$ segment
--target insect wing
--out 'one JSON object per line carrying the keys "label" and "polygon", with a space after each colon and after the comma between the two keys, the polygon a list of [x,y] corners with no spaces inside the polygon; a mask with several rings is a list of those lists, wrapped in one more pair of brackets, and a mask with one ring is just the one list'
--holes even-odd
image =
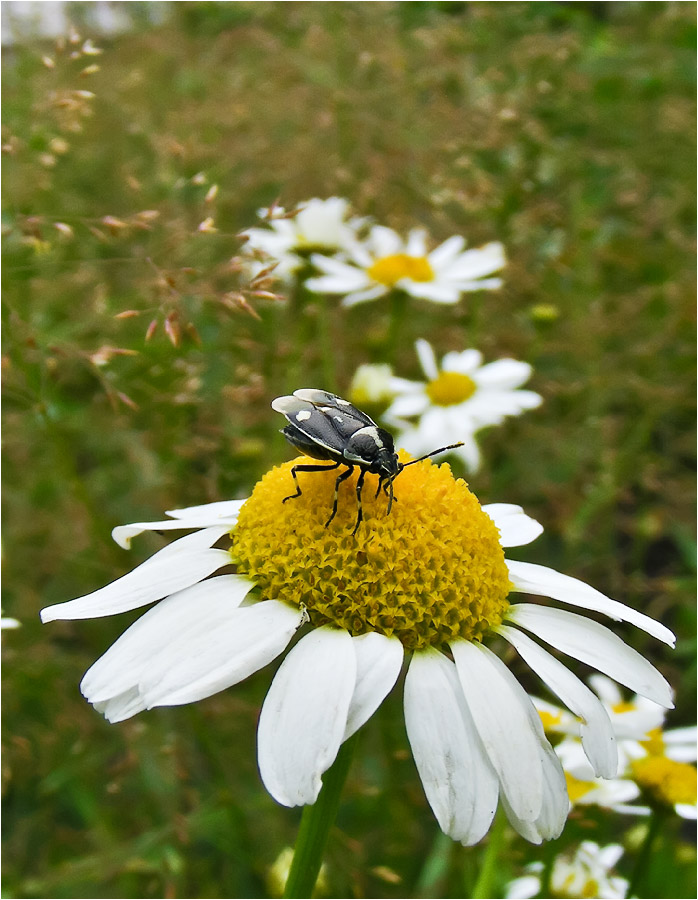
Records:
{"label": "insect wing", "polygon": [[291,444],[307,456],[321,460],[337,460],[341,459],[341,454],[334,450],[325,447],[321,445],[315,440],[309,438],[294,425],[289,423],[281,432]]}
{"label": "insect wing", "polygon": [[371,418],[348,401],[341,398],[334,394],[317,389],[299,389],[294,392],[294,397],[307,401],[320,408],[328,414],[333,410],[360,421],[364,425],[375,425],[376,424]]}
{"label": "insect wing", "polygon": [[[321,409],[317,407],[311,402],[294,395],[277,398],[271,404],[274,410],[281,413],[286,417],[293,429],[283,432],[292,444],[307,453],[309,446],[313,444],[323,448],[334,455],[330,458],[341,458],[346,440],[333,425],[333,420]],[[299,431],[306,439],[301,447],[301,442],[298,436]],[[362,425],[357,424],[351,433]],[[333,408],[332,412],[337,413]]]}

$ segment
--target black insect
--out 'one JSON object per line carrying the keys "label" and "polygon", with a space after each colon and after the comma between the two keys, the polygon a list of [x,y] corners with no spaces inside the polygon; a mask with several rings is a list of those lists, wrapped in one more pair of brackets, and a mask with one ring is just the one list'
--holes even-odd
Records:
{"label": "black insect", "polygon": [[376,425],[370,417],[345,400],[333,394],[318,389],[299,389],[293,395],[276,398],[272,403],[272,408],[286,417],[289,424],[281,430],[289,442],[308,456],[320,460],[333,460],[328,466],[300,464],[290,469],[296,486],[296,493],[284,498],[283,503],[302,494],[296,472],[314,472],[334,469],[342,465],[347,467],[336,479],[332,512],[325,526],[329,525],[337,513],[339,485],[350,476],[357,466],[361,470],[356,487],[358,515],[353,535],[358,529],[363,517],[361,495],[366,473],[378,474],[379,478],[376,498],[382,489],[388,498],[387,515],[391,510],[393,499],[393,482],[405,467],[442,452],[462,446],[462,442],[443,447],[408,463],[399,463],[391,433]]}

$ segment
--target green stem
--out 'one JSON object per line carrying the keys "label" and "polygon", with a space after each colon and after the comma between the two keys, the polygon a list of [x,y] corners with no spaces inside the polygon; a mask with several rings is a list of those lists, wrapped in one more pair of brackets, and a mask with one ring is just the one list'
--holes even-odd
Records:
{"label": "green stem", "polygon": [[657,807],[653,811],[650,817],[646,837],[638,854],[628,890],[628,897],[638,896],[638,888],[645,877],[648,870],[655,842],[661,832],[667,818],[667,810]]}
{"label": "green stem", "polygon": [[303,349],[306,343],[306,339],[304,331],[307,326],[303,305],[303,290],[300,283],[297,279],[289,292],[288,300],[286,306],[286,319],[285,334],[290,346],[288,355],[284,361],[285,365],[285,380],[287,393],[292,393],[300,385],[303,366]]}
{"label": "green stem", "polygon": [[400,347],[401,336],[404,331],[403,326],[407,309],[408,297],[403,291],[397,290],[392,290],[390,297],[390,318],[387,338],[386,355],[387,360],[391,365],[395,364]]}
{"label": "green stem", "polygon": [[435,897],[439,895],[438,887],[440,882],[445,879],[450,862],[454,846],[452,839],[439,830],[436,835],[425,861],[415,886],[415,897]]}
{"label": "green stem", "polygon": [[320,869],[330,829],[334,823],[339,805],[341,792],[348,772],[358,736],[358,732],[347,740],[341,747],[335,761],[323,777],[323,785],[315,804],[304,807],[292,862],[284,894],[284,898],[311,898]]}
{"label": "green stem", "polygon": [[328,391],[333,392],[337,390],[335,371],[336,348],[332,345],[331,320],[329,305],[329,298],[325,295],[316,295],[316,306],[318,325],[318,343],[320,344],[323,380],[323,388]]}
{"label": "green stem", "polygon": [[497,811],[494,821],[491,827],[479,874],[471,895],[474,900],[482,900],[482,898],[490,898],[494,896],[492,886],[500,853],[503,847],[506,830],[506,817],[500,805]]}

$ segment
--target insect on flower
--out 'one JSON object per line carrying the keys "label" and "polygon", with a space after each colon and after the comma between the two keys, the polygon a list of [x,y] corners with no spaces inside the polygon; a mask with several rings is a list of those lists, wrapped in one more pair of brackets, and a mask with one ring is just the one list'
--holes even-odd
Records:
{"label": "insect on flower", "polygon": [[394,497],[393,482],[406,467],[442,452],[462,446],[462,442],[440,448],[408,463],[399,463],[392,435],[349,402],[333,394],[318,389],[298,389],[292,395],[276,398],[271,405],[274,410],[283,414],[289,422],[281,431],[292,445],[313,459],[334,461],[328,466],[300,464],[293,467],[291,472],[297,492],[284,498],[283,502],[300,496],[302,492],[297,477],[297,472],[317,472],[347,466],[336,478],[332,512],[325,526],[328,527],[337,513],[339,485],[351,475],[356,467],[361,470],[356,485],[358,512],[356,524],[352,533],[356,534],[363,517],[361,496],[365,475],[371,473],[379,476],[376,498],[382,489],[388,498],[387,514],[390,513]]}

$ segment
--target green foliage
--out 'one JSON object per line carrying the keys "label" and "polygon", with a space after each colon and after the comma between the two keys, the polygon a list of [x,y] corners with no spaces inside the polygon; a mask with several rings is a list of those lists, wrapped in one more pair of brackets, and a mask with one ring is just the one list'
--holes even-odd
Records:
{"label": "green foliage", "polygon": [[[4,635],[4,808],[6,896],[18,897],[264,897],[269,866],[294,839],[300,815],[279,807],[264,792],[256,770],[254,732],[270,671],[194,706],[153,711],[117,727],[108,725],[78,695],[80,675],[128,625],[124,618],[39,625],[39,608],[89,592],[121,575],[163,542],[146,535],[128,555],[108,539],[114,524],[159,518],[165,509],[246,495],[264,470],[289,456],[270,399],[302,385],[346,389],[359,363],[385,361],[391,310],[382,300],[353,310],[251,298],[258,320],[228,300],[241,286],[231,259],[240,251],[236,234],[277,198],[288,208],[311,197],[347,196],[357,212],[403,231],[420,224],[438,241],[462,232],[472,245],[501,239],[509,258],[502,292],[468,296],[454,308],[414,302],[407,307],[393,364],[401,376],[418,377],[413,340],[427,336],[438,354],[477,345],[489,360],[508,355],[531,362],[544,407],[483,436],[484,469],[470,480],[482,502],[518,502],[547,528],[526,557],[575,575],[673,627],[680,636],[675,655],[626,628],[622,634],[653,659],[677,690],[677,710],[668,725],[689,724],[695,711],[694,500],[694,8],[683,3],[271,3],[174,3],[169,24],[100,42],[104,54],[71,56],[83,43],[17,45],[4,54],[3,306],[5,569],[3,609],[23,626]],[[410,758],[398,690],[364,729],[327,857],[330,896],[469,896],[483,848],[468,851],[440,836]],[[692,897],[695,854],[677,819],[663,836],[642,896]],[[585,839],[618,841],[635,822],[620,816],[574,813],[555,850]],[[510,835],[495,890],[545,853]],[[332,347],[337,384],[323,384],[323,341]],[[633,862],[630,851],[618,866],[627,877]],[[211,216],[217,231],[198,229]]]}

